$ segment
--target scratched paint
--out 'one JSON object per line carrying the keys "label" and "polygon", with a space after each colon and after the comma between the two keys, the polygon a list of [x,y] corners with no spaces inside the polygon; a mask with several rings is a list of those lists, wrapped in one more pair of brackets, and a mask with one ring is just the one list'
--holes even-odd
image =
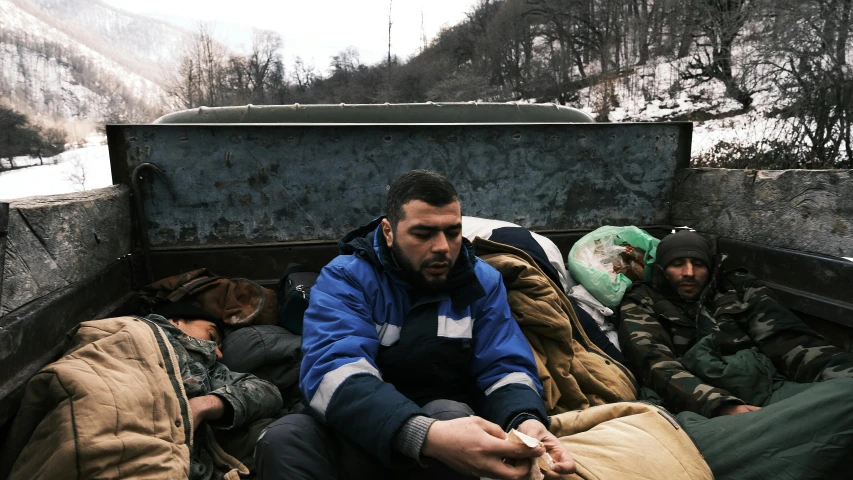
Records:
{"label": "scratched paint", "polygon": [[9,204],[4,202],[0,202],[0,305],[2,305],[3,279],[4,274],[5,258],[6,242],[8,231],[8,226]]}
{"label": "scratched paint", "polygon": [[592,228],[605,224],[644,225],[668,223],[675,168],[686,166],[689,149],[679,148],[679,141],[690,137],[690,123],[664,124],[541,124],[479,125],[112,125],[111,148],[115,183],[129,183],[128,174],[140,162],[151,162],[162,169],[175,196],[174,201],[163,181],[150,175],[143,190],[146,218],[144,224],[153,247],[213,245],[322,240],[336,240],[351,229],[383,213],[388,185],[401,173],[418,167],[444,173],[457,187],[465,214],[500,219],[541,230]]}

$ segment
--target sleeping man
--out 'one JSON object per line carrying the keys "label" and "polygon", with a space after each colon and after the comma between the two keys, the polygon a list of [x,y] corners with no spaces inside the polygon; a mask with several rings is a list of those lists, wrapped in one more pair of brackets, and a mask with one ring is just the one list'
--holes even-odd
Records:
{"label": "sleeping man", "polygon": [[769,289],[743,269],[722,272],[718,261],[714,265],[711,244],[696,232],[682,231],[662,239],[657,250],[657,261],[651,284],[640,282],[630,288],[622,301],[620,335],[624,352],[640,373],[644,384],[662,398],[665,407],[681,413],[678,418],[693,437],[717,478],[848,478],[847,459],[853,448],[853,356],[831,345],[775,299]]}
{"label": "sleeping man", "polygon": [[44,368],[30,380],[7,440],[0,451],[0,478],[21,479],[49,478],[187,478],[194,480],[221,478],[224,473],[248,473],[247,467],[226,453],[217,443],[210,429],[231,430],[276,414],[282,406],[281,395],[275,386],[250,374],[232,372],[220,362],[221,321],[191,304],[170,303],[148,317],[123,317],[84,322],[69,333],[69,344],[62,358]]}

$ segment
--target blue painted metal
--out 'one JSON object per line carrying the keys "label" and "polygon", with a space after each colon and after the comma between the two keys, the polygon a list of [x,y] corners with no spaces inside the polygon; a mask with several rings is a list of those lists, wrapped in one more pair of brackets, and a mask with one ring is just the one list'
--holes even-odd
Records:
{"label": "blue painted metal", "polygon": [[465,214],[511,221],[538,230],[593,228],[605,224],[665,225],[669,220],[674,171],[689,164],[690,123],[638,124],[525,124],[505,125],[471,124],[389,125],[113,125],[108,127],[114,183],[130,184],[130,174],[140,163],[151,163],[163,171],[167,182],[149,175],[137,193],[144,197],[144,226],[152,248],[219,246],[337,239],[351,229],[383,213],[388,186],[400,173],[417,168],[431,169],[448,176],[459,191]]}

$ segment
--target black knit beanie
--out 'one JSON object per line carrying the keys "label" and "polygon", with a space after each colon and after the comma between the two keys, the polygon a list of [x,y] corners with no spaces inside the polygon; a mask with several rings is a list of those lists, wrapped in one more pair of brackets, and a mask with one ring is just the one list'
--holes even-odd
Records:
{"label": "black knit beanie", "polygon": [[683,230],[662,239],[657,248],[655,263],[665,268],[675,259],[687,257],[702,260],[706,266],[711,267],[712,248],[710,242],[701,235],[692,231]]}
{"label": "black knit beanie", "polygon": [[178,301],[165,304],[155,309],[154,313],[169,319],[204,320],[214,323],[221,332],[224,326],[221,318],[219,318],[207,311],[190,303]]}

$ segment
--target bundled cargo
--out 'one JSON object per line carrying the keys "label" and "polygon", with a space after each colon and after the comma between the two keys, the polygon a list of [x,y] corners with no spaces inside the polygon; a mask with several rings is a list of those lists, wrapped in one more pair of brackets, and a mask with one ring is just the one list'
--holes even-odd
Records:
{"label": "bundled cargo", "polygon": [[648,265],[654,262],[656,248],[659,240],[640,228],[632,226],[623,227],[603,226],[584,236],[574,245],[568,256],[568,265],[571,273],[599,302],[608,307],[616,307],[620,302],[627,288],[635,281],[650,278],[651,271]]}

